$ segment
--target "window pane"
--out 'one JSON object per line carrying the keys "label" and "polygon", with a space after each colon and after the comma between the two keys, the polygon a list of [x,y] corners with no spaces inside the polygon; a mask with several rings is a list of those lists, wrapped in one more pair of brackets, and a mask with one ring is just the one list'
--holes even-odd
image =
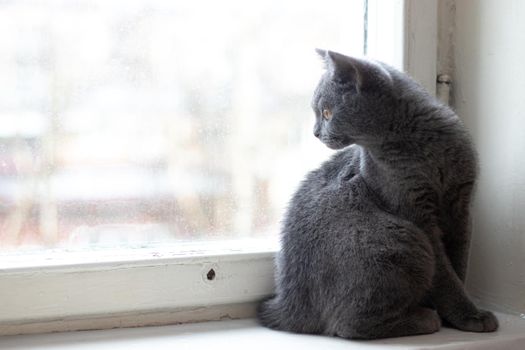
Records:
{"label": "window pane", "polygon": [[304,174],[331,153],[312,136],[314,118],[309,106],[310,97],[323,68],[313,48],[330,48],[353,54],[362,54],[364,5],[362,0],[290,1],[213,1],[87,0],[41,1],[0,1],[0,211],[0,249],[51,247],[70,248],[136,246],[185,240],[276,236],[286,202]]}

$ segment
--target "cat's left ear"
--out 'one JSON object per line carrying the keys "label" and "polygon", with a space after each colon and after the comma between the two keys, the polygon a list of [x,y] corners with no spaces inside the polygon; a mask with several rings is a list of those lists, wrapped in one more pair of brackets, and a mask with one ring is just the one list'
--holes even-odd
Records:
{"label": "cat's left ear", "polygon": [[344,55],[332,51],[316,50],[324,59],[326,69],[330,72],[332,79],[338,83],[354,85],[358,91],[387,81],[391,81],[390,75],[382,68],[373,63],[356,58]]}
{"label": "cat's left ear", "polygon": [[338,82],[347,84],[350,83],[358,86],[362,84],[361,83],[358,65],[354,64],[353,58],[331,51],[326,50],[316,49],[316,52],[320,55],[323,60],[326,69],[330,74],[332,79]]}

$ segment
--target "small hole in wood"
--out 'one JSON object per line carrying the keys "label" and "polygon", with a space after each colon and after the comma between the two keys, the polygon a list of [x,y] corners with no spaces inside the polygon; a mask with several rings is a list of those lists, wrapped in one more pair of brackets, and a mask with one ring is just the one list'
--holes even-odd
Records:
{"label": "small hole in wood", "polygon": [[207,279],[211,281],[211,280],[215,280],[214,279],[216,275],[216,274],[214,270],[215,269],[210,269],[207,274]]}

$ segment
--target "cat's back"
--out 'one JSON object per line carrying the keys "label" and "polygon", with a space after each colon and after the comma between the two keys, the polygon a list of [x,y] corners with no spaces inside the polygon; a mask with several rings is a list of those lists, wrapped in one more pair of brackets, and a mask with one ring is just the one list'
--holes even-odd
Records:
{"label": "cat's back", "polygon": [[452,109],[444,105],[439,105],[435,112],[429,115],[429,123],[428,128],[432,131],[423,133],[421,139],[422,139],[421,148],[425,153],[425,161],[422,165],[431,172],[435,167],[439,167],[440,181],[444,190],[446,190],[458,184],[475,181],[477,171],[477,156],[471,139],[466,128],[461,120]]}
{"label": "cat's back", "polygon": [[332,201],[331,195],[341,195],[342,185],[347,182],[358,173],[361,154],[361,148],[355,144],[334,154],[330,159],[326,161],[318,168],[307,174],[290,202],[290,209],[295,205],[319,204],[319,202]]}
{"label": "cat's back", "polygon": [[354,215],[353,207],[358,203],[364,203],[360,195],[362,185],[359,180],[359,166],[361,155],[361,150],[359,146],[350,146],[335,154],[318,168],[307,175],[290,201],[283,225],[282,236],[282,243],[290,249],[295,250],[301,250],[304,244],[308,245],[313,240],[318,241],[326,239],[329,228],[341,220],[348,221],[348,215]]}

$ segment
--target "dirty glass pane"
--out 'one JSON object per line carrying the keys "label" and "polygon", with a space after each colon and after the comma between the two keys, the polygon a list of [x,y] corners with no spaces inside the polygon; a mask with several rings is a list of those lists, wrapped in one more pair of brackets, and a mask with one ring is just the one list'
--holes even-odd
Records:
{"label": "dirty glass pane", "polygon": [[277,0],[268,1],[202,0],[195,1],[105,0],[2,0],[0,6],[0,250],[54,248],[80,249],[100,247],[137,246],[192,240],[277,236],[282,210],[301,177],[330,153],[312,136],[313,116],[309,108],[310,95],[323,68],[313,48],[330,48],[353,54],[362,54],[364,5],[362,0],[289,1]]}

